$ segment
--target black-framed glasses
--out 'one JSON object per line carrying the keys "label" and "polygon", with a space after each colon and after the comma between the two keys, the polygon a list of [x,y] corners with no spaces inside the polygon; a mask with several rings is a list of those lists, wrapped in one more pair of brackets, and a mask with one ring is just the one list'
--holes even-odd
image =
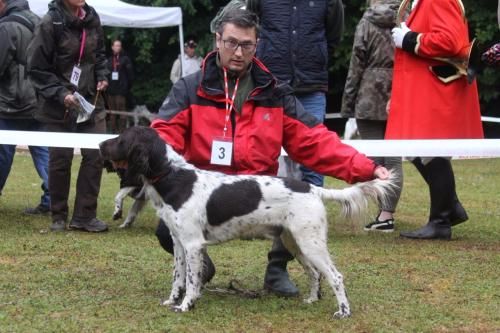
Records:
{"label": "black-framed glasses", "polygon": [[242,52],[247,53],[249,53],[253,52],[256,48],[256,43],[252,43],[246,42],[239,43],[238,41],[231,39],[227,39],[229,40],[222,40],[223,43],[225,48],[231,50],[235,52],[238,48],[239,47],[241,47]]}

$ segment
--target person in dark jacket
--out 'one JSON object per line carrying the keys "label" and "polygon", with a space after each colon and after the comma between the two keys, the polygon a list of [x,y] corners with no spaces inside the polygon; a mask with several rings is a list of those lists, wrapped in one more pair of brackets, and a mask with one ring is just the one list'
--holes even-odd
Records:
{"label": "person in dark jacket", "polygon": [[[26,51],[28,44],[32,37],[34,28],[39,21],[38,17],[30,11],[28,1],[24,0],[0,0],[0,126],[0,130],[11,130],[36,131],[40,129],[40,123],[34,119],[33,115],[37,107],[37,101],[34,88],[26,77]],[[48,171],[49,155],[47,147],[28,146],[36,169],[42,181],[43,194],[37,207],[24,209],[26,214],[47,214],[50,210],[50,200],[48,178]],[[0,145],[0,195],[6,182],[12,166],[16,145]]]}
{"label": "person in dark jacket", "polygon": [[[306,112],[288,84],[278,81],[260,60],[254,57],[257,40],[257,16],[248,10],[235,9],[227,12],[221,17],[216,29],[217,51],[211,53],[204,59],[202,70],[179,80],[173,87],[160,109],[158,117],[151,125],[159,135],[189,162],[201,169],[218,171],[228,174],[244,174],[277,175],[278,161],[282,146],[293,159],[319,172],[345,180],[351,183],[376,178],[385,178],[389,174],[383,166],[376,166],[374,162],[351,147],[343,144],[335,133],[328,130],[321,121]],[[281,296],[290,296],[290,291],[283,281],[289,281],[286,265],[293,257],[285,259],[270,256],[265,278],[265,288]],[[166,251],[173,253],[172,241],[166,225],[161,222],[157,229],[157,236]],[[215,272],[207,255],[202,280],[208,282]]]}
{"label": "person in dark jacket", "polygon": [[[107,89],[107,103],[110,110],[119,111],[127,111],[127,97],[130,93],[130,91],[134,77],[132,62],[128,56],[124,52],[122,48],[122,43],[119,39],[112,42],[112,56],[108,58],[108,70],[111,72],[108,78],[109,86]],[[109,118],[110,124],[110,129],[112,133],[121,133],[126,127],[128,117],[110,114]]]}
{"label": "person in dark jacket", "polygon": [[[46,130],[58,132],[93,133],[105,133],[106,128],[105,119],[104,104],[101,91],[106,90],[108,73],[106,61],[103,32],[98,14],[82,0],[54,0],[49,5],[49,11],[42,19],[35,31],[33,39],[28,48],[28,64],[29,76],[33,83],[40,99],[41,108],[36,112],[35,117],[45,123]],[[96,218],[97,200],[100,188],[102,165],[98,150],[92,149],[81,149],[82,161],[79,170],[73,216],[69,225],[70,229],[77,229],[93,232],[107,231],[107,225]],[[52,231],[64,231],[68,213],[68,198],[70,186],[73,149],[52,147],[48,150],[50,154],[49,173],[49,185],[51,192]],[[96,107],[88,121],[76,123],[81,108],[75,93],[79,94]]]}
{"label": "person in dark jacket", "polygon": [[[395,47],[392,39],[391,30],[395,25],[396,14],[399,7],[400,0],[371,0],[371,5],[365,12],[356,29],[355,34],[350,65],[344,91],[341,113],[343,117],[356,118],[358,129],[362,139],[384,139],[387,117],[386,109],[390,96]],[[387,202],[379,204],[379,214],[373,222],[365,226],[365,230],[372,231],[392,232],[394,228],[394,214],[401,192],[403,183],[402,162],[402,157],[375,157],[375,162],[393,170],[397,177],[397,186]]]}
{"label": "person in dark jacket", "polygon": [[[294,1],[276,0],[247,0],[246,5],[247,9],[257,13],[260,19],[261,30],[256,55],[278,79],[289,84],[306,111],[320,122],[324,121],[326,110],[326,93],[328,89],[328,64],[333,55],[335,48],[339,43],[343,32],[344,20],[344,13],[342,0],[298,0]],[[283,245],[276,243],[269,255],[273,262],[279,262],[279,266],[291,257]],[[302,180],[317,186],[323,186],[323,176],[301,165]],[[298,296],[298,290],[283,274],[282,287],[284,294],[291,296]],[[285,156],[284,160],[289,170],[297,170]]]}

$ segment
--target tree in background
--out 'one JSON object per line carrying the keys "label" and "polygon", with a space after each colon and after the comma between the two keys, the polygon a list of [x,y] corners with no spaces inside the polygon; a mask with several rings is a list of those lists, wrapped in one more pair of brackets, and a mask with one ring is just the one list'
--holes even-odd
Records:
{"label": "tree in background", "polygon": [[[105,29],[108,42],[117,37],[121,37],[125,49],[135,64],[137,79],[133,88],[133,93],[137,104],[146,104],[150,110],[157,110],[171,87],[171,83],[168,77],[172,65],[180,51],[178,41],[178,29],[174,27],[157,29],[139,29],[109,28]],[[126,0],[125,2],[138,5],[153,6],[179,6],[183,9],[184,35],[196,36],[199,40],[198,49],[201,56],[212,49],[213,39],[209,32],[209,23],[219,9],[229,1],[219,0]],[[340,112],[340,102],[349,64],[355,28],[362,15],[366,5],[366,0],[344,0],[345,10],[345,31],[344,38],[335,53],[335,57],[330,64],[330,74],[329,112]],[[496,1],[485,1],[463,0],[471,31],[471,36],[475,36],[481,46],[485,48],[500,40],[500,35],[497,23],[496,13],[497,5]],[[488,67],[478,78],[482,115],[500,117],[500,88],[500,71]],[[498,125],[484,124],[488,136],[500,137],[500,130]]]}

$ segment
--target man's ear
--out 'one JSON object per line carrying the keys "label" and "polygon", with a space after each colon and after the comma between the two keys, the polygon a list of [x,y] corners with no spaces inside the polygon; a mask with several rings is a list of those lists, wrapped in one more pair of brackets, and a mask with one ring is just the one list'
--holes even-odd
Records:
{"label": "man's ear", "polygon": [[218,33],[215,34],[216,41],[216,45],[218,49],[221,49],[222,38],[220,34]]}

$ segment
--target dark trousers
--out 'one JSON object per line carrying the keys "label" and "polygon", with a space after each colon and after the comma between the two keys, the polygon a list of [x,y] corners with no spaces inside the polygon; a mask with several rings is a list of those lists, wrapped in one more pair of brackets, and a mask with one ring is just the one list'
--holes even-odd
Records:
{"label": "dark trousers", "polygon": [[[81,149],[82,160],[78,174],[76,189],[76,194],[72,221],[85,222],[96,217],[97,202],[100,186],[103,166],[98,149]],[[51,147],[49,150],[50,159],[49,164],[49,187],[51,190],[51,209],[53,221],[62,220],[66,221],[68,217],[68,200],[71,181],[71,170],[74,148],[63,148]],[[75,132],[80,133],[89,133],[100,134],[105,133],[106,127],[105,118],[77,125]],[[46,124],[46,130],[53,132],[65,132],[66,129],[63,124]]]}
{"label": "dark trousers", "polygon": [[[403,180],[402,157],[370,157],[374,162],[387,168],[395,173],[397,177],[395,181],[397,188],[392,191],[388,196],[388,200],[384,204],[380,204],[380,209],[386,211],[394,213],[398,204],[402,190],[403,184]],[[356,121],[361,138],[368,140],[384,139],[387,121],[358,119]]]}
{"label": "dark trousers", "polygon": [[[127,121],[127,117],[122,115],[110,114],[109,117],[109,127],[111,133],[121,133],[126,127]],[[109,109],[113,111],[126,111],[126,97],[119,95],[110,95],[108,94],[106,99],[108,104]]]}

